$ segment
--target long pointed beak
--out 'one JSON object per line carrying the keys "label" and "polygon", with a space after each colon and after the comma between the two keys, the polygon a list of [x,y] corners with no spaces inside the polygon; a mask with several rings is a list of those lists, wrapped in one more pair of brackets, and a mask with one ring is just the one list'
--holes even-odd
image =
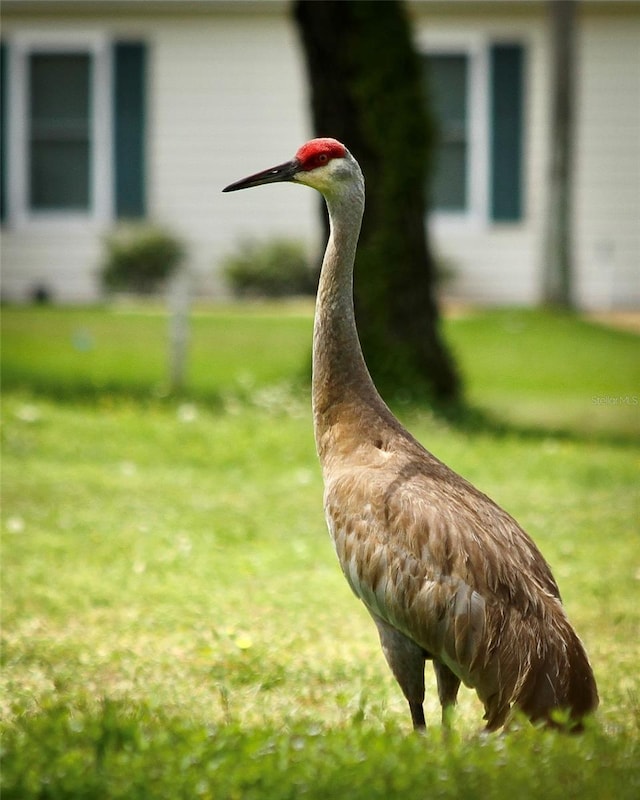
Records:
{"label": "long pointed beak", "polygon": [[270,183],[290,181],[300,169],[300,164],[296,158],[290,161],[263,171],[233,183],[224,188],[222,192],[230,192]]}

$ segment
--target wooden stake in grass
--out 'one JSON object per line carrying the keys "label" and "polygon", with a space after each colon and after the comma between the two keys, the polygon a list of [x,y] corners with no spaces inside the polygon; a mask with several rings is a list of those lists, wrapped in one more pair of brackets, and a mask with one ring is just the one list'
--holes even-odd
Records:
{"label": "wooden stake in grass", "polygon": [[169,385],[171,393],[178,393],[183,390],[185,383],[189,337],[189,317],[191,294],[190,276],[186,268],[182,266],[176,272],[172,279],[169,287],[168,302],[170,312],[169,325]]}

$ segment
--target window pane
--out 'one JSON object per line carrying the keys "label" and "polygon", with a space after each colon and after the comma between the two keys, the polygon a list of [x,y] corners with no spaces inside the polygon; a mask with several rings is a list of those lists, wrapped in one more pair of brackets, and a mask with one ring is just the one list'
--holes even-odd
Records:
{"label": "window pane", "polygon": [[90,202],[90,94],[91,64],[90,55],[81,53],[65,54],[32,54],[30,61],[30,205],[34,210],[88,210]]}
{"label": "window pane", "polygon": [[31,207],[36,210],[71,209],[86,210],[89,206],[89,149],[88,142],[58,141],[33,142],[31,150]]}
{"label": "window pane", "polygon": [[428,91],[428,102],[438,124],[439,135],[434,174],[431,182],[430,195],[433,208],[437,210],[462,211],[467,208],[467,161],[468,155],[467,132],[467,97],[468,59],[466,55],[438,55],[428,55],[425,60],[425,67]]}
{"label": "window pane", "polygon": [[466,210],[466,170],[465,166],[466,150],[464,143],[445,143],[439,147],[434,177],[432,183],[432,194],[434,207],[439,210]]}

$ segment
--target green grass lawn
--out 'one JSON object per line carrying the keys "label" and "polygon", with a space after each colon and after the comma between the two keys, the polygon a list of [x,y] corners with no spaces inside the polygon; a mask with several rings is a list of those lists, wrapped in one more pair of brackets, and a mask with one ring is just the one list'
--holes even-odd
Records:
{"label": "green grass lawn", "polygon": [[524,728],[505,736],[479,736],[482,712],[473,692],[462,690],[453,736],[441,738],[434,678],[428,673],[426,712],[432,728],[425,737],[412,736],[406,706],[381,654],[374,627],[342,577],[324,526],[306,377],[312,320],[306,307],[261,306],[203,311],[194,316],[188,385],[183,398],[166,398],[164,353],[167,321],[159,311],[7,309],[3,310],[2,726],[2,798],[452,798],[636,798],[640,790],[640,547],[638,537],[639,338],[566,316],[522,311],[483,312],[448,321],[446,329],[466,377],[469,402],[484,412],[473,424],[451,425],[422,409],[401,407],[397,411],[425,445],[505,506],[535,538],[556,574],[569,615],[588,648],[600,688],[601,708],[592,728],[577,738]]}
{"label": "green grass lawn", "polygon": [[[21,387],[57,398],[99,397],[109,393],[159,399],[167,396],[167,355],[168,327],[166,315],[161,308],[152,306],[143,311],[126,307],[107,310],[79,308],[66,309],[46,308],[34,312],[27,308],[4,309],[2,317],[3,353],[3,375],[5,387]],[[213,313],[195,312],[191,321],[188,387],[189,394],[214,402],[224,394],[246,392],[253,388],[301,378],[306,373],[312,325],[312,308],[309,304],[273,305],[255,305],[249,313],[232,306]]]}

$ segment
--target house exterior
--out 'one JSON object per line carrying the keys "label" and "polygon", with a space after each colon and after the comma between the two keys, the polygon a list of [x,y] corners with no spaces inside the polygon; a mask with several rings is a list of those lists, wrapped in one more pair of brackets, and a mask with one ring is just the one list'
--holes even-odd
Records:
{"label": "house exterior", "polygon": [[[268,0],[2,0],[2,298],[24,302],[43,292],[60,302],[91,302],[101,298],[99,272],[105,234],[125,218],[148,219],[168,228],[185,242],[194,291],[201,297],[223,297],[227,291],[219,269],[221,259],[244,238],[261,239],[283,236],[305,240],[311,249],[321,246],[315,193],[279,185],[240,195],[222,195],[220,189],[234,179],[287,159],[312,134],[303,54],[288,1]],[[431,98],[439,116],[443,136],[428,225],[437,254],[454,269],[448,293],[470,302],[529,305],[540,301],[548,198],[551,57],[547,3],[531,0],[408,0],[415,40],[430,76]],[[573,228],[578,305],[590,309],[640,307],[640,2],[582,0],[578,13]]]}

